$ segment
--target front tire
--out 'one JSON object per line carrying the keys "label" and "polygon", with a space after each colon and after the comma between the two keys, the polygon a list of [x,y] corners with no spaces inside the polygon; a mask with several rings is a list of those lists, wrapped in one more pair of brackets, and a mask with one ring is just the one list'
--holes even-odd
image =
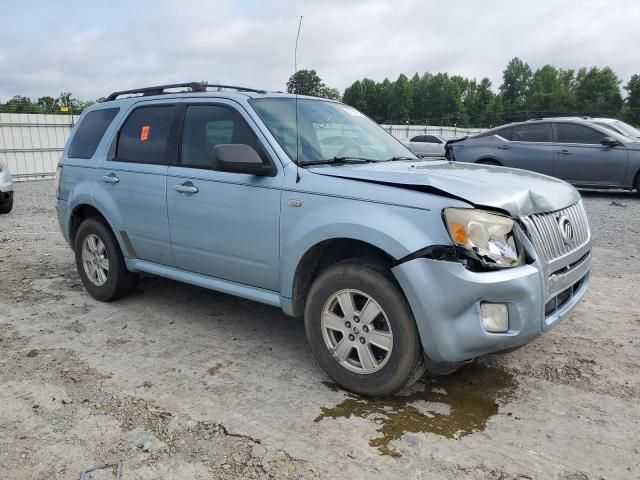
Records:
{"label": "front tire", "polygon": [[13,207],[13,195],[11,192],[8,199],[7,199],[3,202],[0,201],[0,214],[7,214],[11,212]]}
{"label": "front tire", "polygon": [[380,265],[366,260],[351,260],[336,264],[321,273],[311,287],[305,309],[305,325],[308,340],[315,358],[328,375],[345,389],[367,396],[382,396],[394,394],[414,383],[425,371],[422,350],[416,325],[408,303],[388,270]]}
{"label": "front tire", "polygon": [[97,300],[107,302],[121,298],[132,292],[137,283],[138,276],[127,270],[121,250],[112,232],[100,219],[94,217],[83,221],[78,230],[74,245],[76,264],[79,275],[88,293]]}

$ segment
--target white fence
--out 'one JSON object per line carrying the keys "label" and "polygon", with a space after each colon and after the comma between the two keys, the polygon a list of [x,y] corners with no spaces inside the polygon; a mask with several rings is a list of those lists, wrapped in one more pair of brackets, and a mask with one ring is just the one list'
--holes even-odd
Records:
{"label": "white fence", "polygon": [[465,128],[446,126],[416,125],[390,125],[382,124],[381,126],[398,139],[403,140],[409,139],[416,135],[425,134],[439,135],[447,139],[463,137],[481,133],[487,129],[479,128]]}
{"label": "white fence", "polygon": [[[74,123],[78,119],[68,115],[29,114],[14,114],[0,113],[0,159],[6,163],[16,180],[24,180],[32,178],[48,178],[55,174],[57,163]],[[437,134],[447,138],[452,138],[481,133],[484,129],[461,128],[446,126],[401,125],[382,125],[386,130],[397,138],[403,140],[421,134]]]}
{"label": "white fence", "polygon": [[58,161],[73,125],[74,117],[69,115],[33,114],[16,114],[0,113],[0,160],[7,164],[15,180],[22,180],[32,178],[47,178],[52,176],[55,172]]}

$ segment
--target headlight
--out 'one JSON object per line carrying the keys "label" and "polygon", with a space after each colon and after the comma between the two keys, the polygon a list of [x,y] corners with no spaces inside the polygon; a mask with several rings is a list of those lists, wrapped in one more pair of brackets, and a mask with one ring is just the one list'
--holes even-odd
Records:
{"label": "headlight", "polygon": [[470,257],[479,261],[485,268],[508,268],[524,264],[524,253],[517,243],[513,232],[515,223],[511,218],[493,213],[472,209],[446,208],[443,213],[445,222],[450,236],[454,244],[465,249]]}

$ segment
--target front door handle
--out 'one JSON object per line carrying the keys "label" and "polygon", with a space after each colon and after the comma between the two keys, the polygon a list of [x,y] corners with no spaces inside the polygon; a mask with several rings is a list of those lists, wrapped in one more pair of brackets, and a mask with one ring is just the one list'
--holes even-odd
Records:
{"label": "front door handle", "polygon": [[185,182],[187,183],[175,185],[175,189],[177,192],[184,193],[188,193],[193,194],[198,193],[199,189],[190,182]]}
{"label": "front door handle", "polygon": [[563,155],[567,155],[571,153],[569,150],[564,149],[562,150],[557,151],[557,153]]}
{"label": "front door handle", "polygon": [[119,182],[119,178],[113,173],[110,173],[112,174],[102,176],[102,180],[106,183],[114,184]]}

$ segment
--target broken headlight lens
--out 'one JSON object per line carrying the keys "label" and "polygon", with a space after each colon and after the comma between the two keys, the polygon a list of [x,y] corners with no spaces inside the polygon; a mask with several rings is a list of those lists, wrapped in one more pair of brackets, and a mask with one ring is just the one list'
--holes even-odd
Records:
{"label": "broken headlight lens", "polygon": [[493,213],[474,209],[446,208],[443,213],[444,219],[450,236],[454,244],[465,249],[468,256],[480,262],[486,268],[508,268],[524,264],[525,259],[524,253],[516,242],[514,231],[515,223],[513,219]]}

